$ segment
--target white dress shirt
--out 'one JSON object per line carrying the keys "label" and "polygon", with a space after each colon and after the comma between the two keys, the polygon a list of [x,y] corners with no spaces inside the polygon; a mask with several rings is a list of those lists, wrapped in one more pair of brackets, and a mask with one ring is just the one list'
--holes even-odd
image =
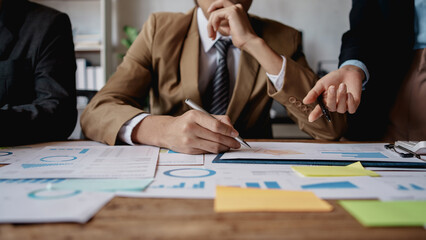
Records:
{"label": "white dress shirt", "polygon": [[[200,39],[199,60],[199,74],[198,87],[200,92],[205,92],[209,84],[209,81],[213,78],[217,65],[218,54],[214,44],[221,38],[232,38],[228,36],[223,36],[218,32],[215,40],[210,39],[208,36],[207,27],[208,21],[199,7],[197,10],[197,20]],[[231,45],[227,54],[227,60],[230,82],[230,91],[231,95],[235,85],[241,53],[241,50],[232,45]],[[134,127],[148,115],[147,113],[142,113],[133,118],[125,123],[121,128],[118,135],[119,140],[131,145],[134,145],[131,136]],[[282,88],[284,81],[286,59],[283,55],[283,64],[279,74],[276,75],[266,74],[278,92]]]}

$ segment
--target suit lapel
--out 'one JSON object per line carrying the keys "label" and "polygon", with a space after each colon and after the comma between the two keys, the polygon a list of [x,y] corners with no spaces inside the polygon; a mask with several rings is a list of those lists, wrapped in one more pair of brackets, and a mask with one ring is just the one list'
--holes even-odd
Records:
{"label": "suit lapel", "polygon": [[184,93],[186,98],[191,98],[196,104],[202,105],[200,94],[198,88],[199,50],[199,37],[197,21],[196,9],[194,9],[193,14],[192,20],[191,24],[189,28],[188,34],[183,44],[182,53],[180,61],[180,66],[181,80],[183,85]]}

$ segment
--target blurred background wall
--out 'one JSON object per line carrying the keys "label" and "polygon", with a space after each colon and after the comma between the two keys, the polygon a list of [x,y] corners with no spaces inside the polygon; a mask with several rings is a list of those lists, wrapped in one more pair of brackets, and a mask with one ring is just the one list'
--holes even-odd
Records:
{"label": "blurred background wall", "polygon": [[[309,64],[316,72],[319,61],[328,60],[336,61],[339,56],[341,35],[349,28],[349,13],[351,5],[351,0],[254,0],[251,8],[249,12],[262,17],[270,18],[291,26],[303,32],[303,38],[304,50]],[[151,13],[161,11],[186,12],[194,6],[193,0],[112,0],[112,41],[113,51],[118,53],[125,51],[124,47],[120,46],[119,41],[125,36],[121,28],[125,25],[136,27],[140,29]],[[324,67],[332,68],[336,68],[337,62]],[[113,64],[117,65],[119,61],[116,57]]]}

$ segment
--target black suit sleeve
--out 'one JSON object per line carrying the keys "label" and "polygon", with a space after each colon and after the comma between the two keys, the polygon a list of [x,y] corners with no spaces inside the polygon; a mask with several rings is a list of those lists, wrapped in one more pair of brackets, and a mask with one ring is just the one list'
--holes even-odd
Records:
{"label": "black suit sleeve", "polygon": [[[64,14],[56,14],[53,19],[48,25],[45,21],[40,24],[40,31],[46,34],[35,35],[34,43],[39,43],[32,59],[30,74],[33,89],[28,90],[22,89],[21,94],[33,94],[32,102],[24,103],[17,105],[3,107],[0,111],[0,145],[13,145],[44,141],[63,140],[67,138],[74,128],[77,119],[75,88],[75,74],[76,66],[70,19]],[[47,27],[47,31],[43,31],[42,27]],[[28,76],[26,73],[21,76]],[[24,71],[29,69],[22,69]],[[20,96],[24,98],[27,96]]]}
{"label": "black suit sleeve", "polygon": [[379,14],[377,7],[377,1],[373,0],[352,0],[352,6],[349,17],[350,23],[350,29],[342,35],[342,41],[341,50],[339,58],[339,66],[346,61],[352,59],[358,60],[367,65],[368,59],[369,50],[374,44],[374,24],[378,22],[375,19],[375,15]]}
{"label": "black suit sleeve", "polygon": [[394,102],[401,84],[410,64],[414,37],[414,0],[353,0],[350,15],[350,29],[342,37],[341,52],[339,58],[339,65],[347,60],[354,59],[364,62],[371,76],[365,89],[362,93],[361,102],[355,114],[348,115],[348,130],[344,136],[350,140],[382,140],[389,123],[389,114]]}

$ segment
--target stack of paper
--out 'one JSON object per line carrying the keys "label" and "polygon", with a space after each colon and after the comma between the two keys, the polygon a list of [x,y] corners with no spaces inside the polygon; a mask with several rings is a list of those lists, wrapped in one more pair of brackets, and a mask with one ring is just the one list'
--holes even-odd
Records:
{"label": "stack of paper", "polygon": [[0,163],[3,155],[3,162],[12,163],[0,169],[0,193],[0,222],[11,223],[60,222],[76,222],[83,223],[88,220],[119,191],[132,191],[139,192],[144,190],[153,180],[157,163],[159,148],[147,146],[92,146],[88,145],[82,146],[49,146],[45,147],[31,146],[19,148],[8,148],[0,152]]}

